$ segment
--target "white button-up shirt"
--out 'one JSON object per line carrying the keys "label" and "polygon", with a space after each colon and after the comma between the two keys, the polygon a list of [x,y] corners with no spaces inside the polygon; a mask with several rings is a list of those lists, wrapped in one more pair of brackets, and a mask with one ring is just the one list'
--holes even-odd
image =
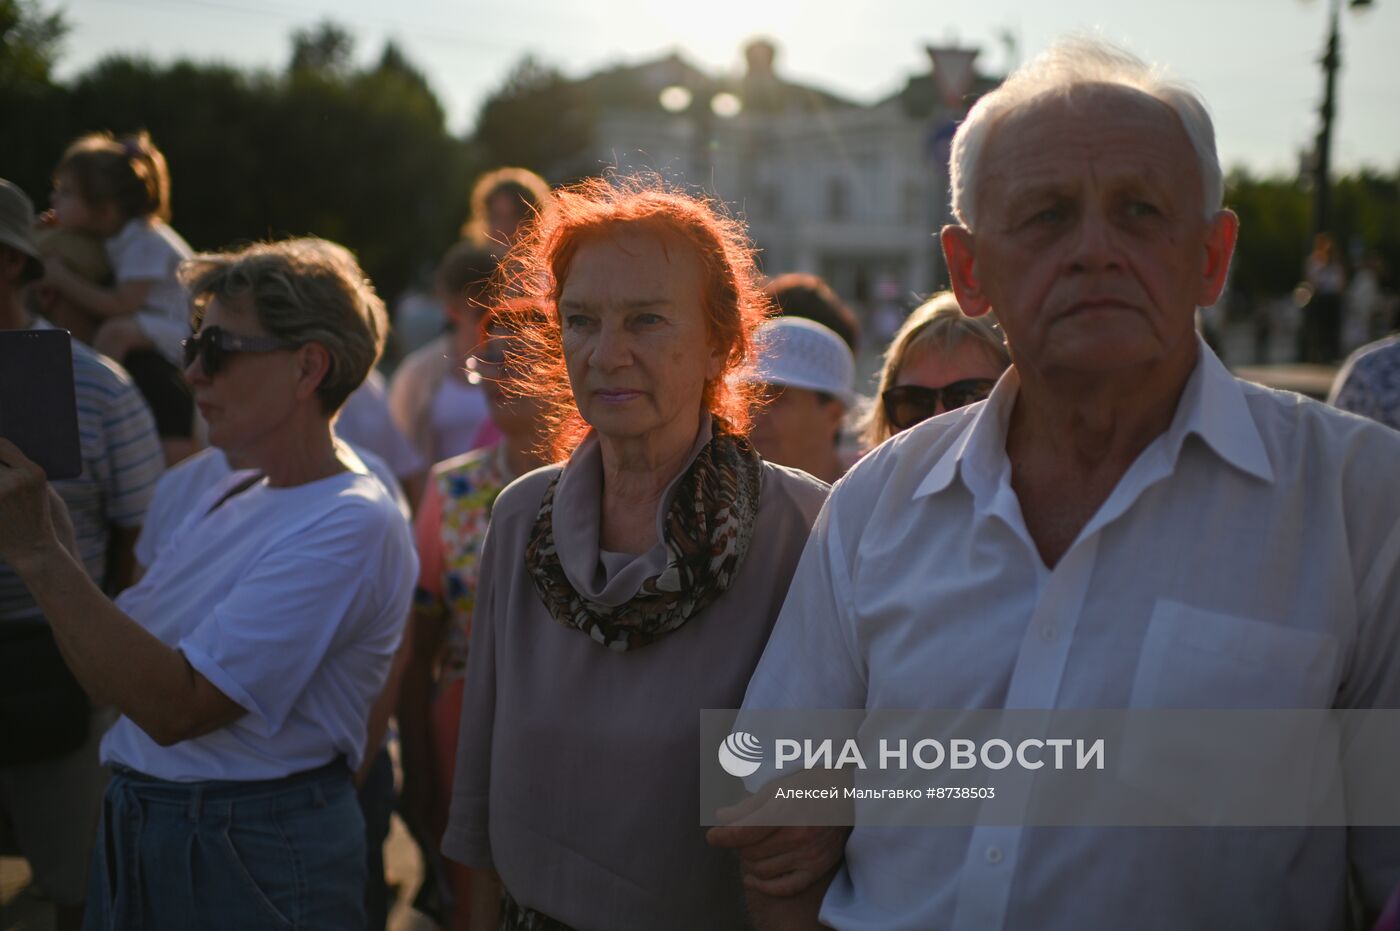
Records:
{"label": "white button-up shirt", "polygon": [[[1023,521],[1004,445],[1019,382],[1013,368],[986,401],[931,420],[881,446],[838,483],[815,527],[770,642],[745,698],[745,708],[1400,708],[1400,434],[1303,398],[1235,380],[1204,344],[1169,428],[1143,451],[1053,570],[1044,565]],[[1400,876],[1400,844],[1394,831],[1328,829],[982,828],[855,828],[822,909],[821,920],[838,929],[1026,929],[1341,928],[1345,918],[1349,866],[1369,909],[1377,909]]]}

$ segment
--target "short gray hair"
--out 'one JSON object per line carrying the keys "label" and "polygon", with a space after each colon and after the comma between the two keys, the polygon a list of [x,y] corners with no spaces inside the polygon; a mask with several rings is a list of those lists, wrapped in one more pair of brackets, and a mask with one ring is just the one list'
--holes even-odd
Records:
{"label": "short gray hair", "polygon": [[1097,37],[1078,36],[1058,40],[1040,55],[1007,77],[1000,87],[978,100],[958,129],[951,149],[950,172],[953,212],[961,224],[971,231],[976,221],[977,169],[991,131],[1009,112],[1052,96],[1063,96],[1076,87],[1087,85],[1111,85],[1137,90],[1164,103],[1177,115],[1197,156],[1203,191],[1204,217],[1213,218],[1223,204],[1223,177],[1216,148],[1213,124],[1204,101],[1189,86],[1168,76],[1162,69],[1150,66],[1134,54]]}
{"label": "short gray hair", "polygon": [[210,298],[245,295],[250,298],[259,324],[273,336],[299,344],[315,342],[325,347],[330,357],[330,366],[317,391],[324,412],[334,414],[367,376],[380,357],[387,334],[386,308],[348,248],[315,237],[253,244],[237,251],[200,254],[181,264],[180,275],[194,302],[193,322],[198,328]]}

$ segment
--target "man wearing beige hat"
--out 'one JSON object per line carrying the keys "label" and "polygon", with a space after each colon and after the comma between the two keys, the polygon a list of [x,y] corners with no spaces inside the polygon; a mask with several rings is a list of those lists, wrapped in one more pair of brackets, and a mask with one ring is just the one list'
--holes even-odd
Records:
{"label": "man wearing beige hat", "polygon": [[829,484],[838,480],[846,469],[837,449],[842,422],[853,403],[854,359],[846,343],[832,329],[808,319],[786,316],[767,320],[758,331],[758,362],[747,378],[766,387],[766,402],[754,416],[751,440],[765,461],[803,470]]}
{"label": "man wearing beige hat", "polygon": [[[90,708],[87,698],[62,661],[46,621],[23,583],[7,564],[0,562],[0,847],[15,845],[30,862],[36,887],[54,904],[58,930],[80,927],[85,899],[88,854],[95,834],[103,782],[96,751],[104,715]],[[75,392],[83,468],[79,478],[51,483],[65,503],[74,527],[79,556],[94,579],[114,590],[130,582],[131,551],[151,493],[164,465],[152,416],[127,374],[116,364],[74,341],[72,346]],[[26,310],[23,291],[43,275],[42,257],[33,236],[34,216],[31,200],[14,184],[0,179],[0,331],[49,327]]]}

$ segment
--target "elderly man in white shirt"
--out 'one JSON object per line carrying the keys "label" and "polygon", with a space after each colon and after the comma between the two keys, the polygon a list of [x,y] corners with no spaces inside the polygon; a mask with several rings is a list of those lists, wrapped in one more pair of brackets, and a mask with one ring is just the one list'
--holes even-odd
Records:
{"label": "elderly man in white shirt", "polygon": [[[1211,122],[1201,100],[1129,55],[1094,40],[1059,43],[976,104],[953,142],[954,225],[941,234],[955,293],[971,316],[996,311],[1015,361],[988,400],[927,421],[874,451],[837,485],[816,526],[745,702],[745,708],[1391,708],[1400,706],[1400,498],[1394,485],[1400,435],[1299,397],[1235,380],[1193,330],[1194,309],[1214,303],[1223,285],[1239,220],[1222,206],[1222,184]],[[1347,921],[1349,871],[1358,901],[1374,913],[1400,877],[1396,832],[1352,829],[895,828],[855,827],[820,909],[821,922],[839,929],[1341,929]],[[802,855],[774,856],[776,836],[720,838],[743,845],[752,882],[801,868]]]}

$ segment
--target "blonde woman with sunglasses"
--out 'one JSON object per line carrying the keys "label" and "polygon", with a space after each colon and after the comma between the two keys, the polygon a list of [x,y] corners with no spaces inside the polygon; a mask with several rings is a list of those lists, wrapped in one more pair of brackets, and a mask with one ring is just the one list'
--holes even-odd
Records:
{"label": "blonde woman with sunglasses", "polygon": [[952,292],[939,292],[913,311],[897,332],[886,353],[879,384],[879,394],[868,415],[862,433],[867,448],[873,448],[890,437],[926,419],[986,398],[1011,361],[999,329],[984,318],[971,318],[962,313]]}

